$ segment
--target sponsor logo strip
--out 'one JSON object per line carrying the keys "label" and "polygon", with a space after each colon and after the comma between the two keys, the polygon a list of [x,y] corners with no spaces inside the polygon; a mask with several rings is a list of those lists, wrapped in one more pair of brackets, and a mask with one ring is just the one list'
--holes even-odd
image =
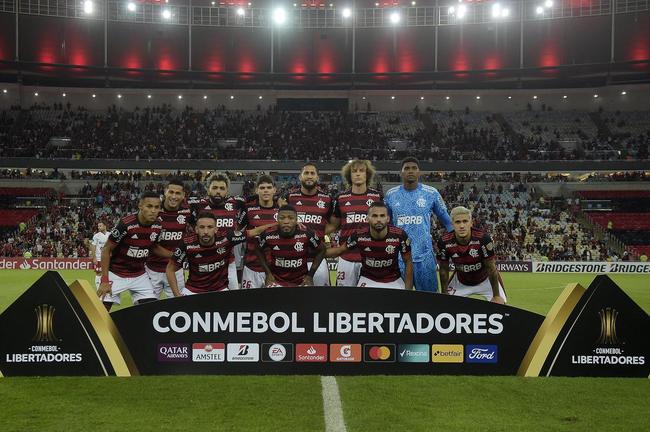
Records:
{"label": "sponsor logo strip", "polygon": [[227,346],[227,362],[259,362],[259,344],[255,343],[228,343]]}
{"label": "sponsor logo strip", "polygon": [[263,343],[262,346],[262,362],[293,362],[293,344],[281,343],[269,344],[271,343]]}
{"label": "sponsor logo strip", "polygon": [[225,362],[225,343],[194,343],[192,346],[192,362]]}
{"label": "sponsor logo strip", "polygon": [[429,353],[430,353],[428,344],[399,344],[397,351],[398,356],[397,357],[399,362],[414,363],[429,363]]}
{"label": "sponsor logo strip", "polygon": [[456,344],[435,344],[431,346],[431,361],[435,363],[463,363],[464,359],[464,346]]}
{"label": "sponsor logo strip", "polygon": [[395,350],[395,344],[364,344],[364,362],[396,362]]}
{"label": "sponsor logo strip", "polygon": [[467,363],[498,363],[498,347],[495,345],[467,345],[465,352],[465,359]]}
{"label": "sponsor logo strip", "polygon": [[362,362],[362,350],[360,344],[330,344],[330,362]]}
{"label": "sponsor logo strip", "polygon": [[326,362],[328,357],[327,344],[296,344],[296,362]]}

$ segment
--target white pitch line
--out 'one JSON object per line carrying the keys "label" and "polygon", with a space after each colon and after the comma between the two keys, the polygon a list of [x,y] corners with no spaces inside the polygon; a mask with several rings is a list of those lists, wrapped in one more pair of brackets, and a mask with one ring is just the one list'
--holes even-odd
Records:
{"label": "white pitch line", "polygon": [[321,376],[322,391],[324,412],[324,416],[326,432],[346,432],[347,430],[344,419],[340,396],[336,378],[333,376]]}

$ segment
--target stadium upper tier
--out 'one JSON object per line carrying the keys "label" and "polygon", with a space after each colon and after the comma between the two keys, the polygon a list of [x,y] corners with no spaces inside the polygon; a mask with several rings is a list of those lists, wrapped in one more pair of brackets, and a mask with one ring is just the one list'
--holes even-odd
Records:
{"label": "stadium upper tier", "polygon": [[[114,106],[106,111],[94,111],[62,104],[38,105],[26,109],[16,108],[0,111],[0,157],[79,159],[120,159],[143,160],[159,159],[266,160],[313,160],[330,161],[363,158],[374,160],[398,160],[408,155],[415,156],[424,161],[493,160],[502,161],[557,160],[647,160],[650,140],[650,111],[636,112],[558,112],[545,108],[504,114],[472,111],[468,108],[462,111],[413,110],[408,112],[340,111],[281,111],[273,107],[253,111],[227,110],[224,105],[216,109],[172,109],[170,104],[127,111]],[[633,129],[620,133],[609,126],[613,117],[621,124],[635,125]]]}

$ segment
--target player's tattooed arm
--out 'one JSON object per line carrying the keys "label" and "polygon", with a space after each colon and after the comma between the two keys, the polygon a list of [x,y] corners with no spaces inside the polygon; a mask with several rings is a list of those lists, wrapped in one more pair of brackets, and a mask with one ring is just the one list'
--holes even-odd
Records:
{"label": "player's tattooed arm", "polygon": [[449,280],[449,265],[448,261],[439,261],[439,271],[441,291],[445,295],[447,292]]}
{"label": "player's tattooed arm", "polygon": [[498,272],[496,268],[496,261],[493,259],[484,259],[483,263],[488,273],[488,278],[490,282],[493,293],[492,302],[501,304],[505,304],[505,300],[500,296],[499,287],[499,281]]}
{"label": "player's tattooed arm", "polygon": [[401,254],[405,265],[404,278],[405,285],[405,289],[409,290],[413,290],[413,266],[410,252],[405,254]]}

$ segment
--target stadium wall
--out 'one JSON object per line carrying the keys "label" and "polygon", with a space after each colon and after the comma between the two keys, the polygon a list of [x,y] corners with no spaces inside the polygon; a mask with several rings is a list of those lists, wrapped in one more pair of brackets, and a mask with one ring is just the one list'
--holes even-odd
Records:
{"label": "stadium wall", "polygon": [[445,111],[469,109],[473,111],[506,112],[526,110],[530,103],[532,109],[539,110],[543,105],[561,111],[579,110],[591,112],[599,109],[629,111],[647,110],[650,97],[650,85],[644,84],[590,88],[527,90],[505,90],[501,89],[485,90],[335,90],[328,91],[310,90],[217,90],[123,89],[27,86],[12,84],[0,84],[0,89],[6,89],[8,93],[0,93],[0,109],[6,109],[14,105],[29,107],[36,104],[70,103],[74,106],[82,106],[90,110],[102,111],[113,105],[132,111],[137,107],[159,106],[165,102],[178,110],[190,106],[196,109],[215,108],[224,105],[229,109],[252,110],[265,109],[276,103],[278,98],[343,98],[348,100],[348,110],[353,111],[366,111],[369,103],[371,111],[411,111],[417,106],[421,110],[428,108]]}

